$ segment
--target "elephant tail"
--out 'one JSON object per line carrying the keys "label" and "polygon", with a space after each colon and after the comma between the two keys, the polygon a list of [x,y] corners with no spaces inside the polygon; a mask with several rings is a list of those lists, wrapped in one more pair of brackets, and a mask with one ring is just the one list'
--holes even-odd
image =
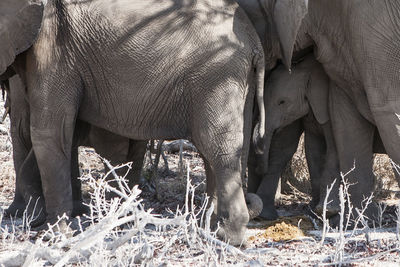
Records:
{"label": "elephant tail", "polygon": [[258,123],[257,123],[253,133],[253,142],[255,150],[257,154],[262,154],[263,152],[265,132],[265,117],[264,94],[264,89],[265,69],[265,65],[264,54],[261,50],[257,50],[254,60],[256,83],[256,97],[258,108],[259,114]]}

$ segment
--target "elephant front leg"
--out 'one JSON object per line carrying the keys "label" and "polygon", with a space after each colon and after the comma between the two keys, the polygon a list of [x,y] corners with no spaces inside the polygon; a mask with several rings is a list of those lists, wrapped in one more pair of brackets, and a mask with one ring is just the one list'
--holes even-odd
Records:
{"label": "elephant front leg", "polygon": [[[41,181],[40,173],[34,151],[31,149],[25,160],[19,170],[19,177],[21,177],[21,181],[20,192],[23,198],[24,203],[27,203],[26,208],[27,215],[29,216],[31,226],[35,227],[43,224],[46,218],[46,210]],[[88,212],[88,208],[82,203],[81,184],[79,177],[78,152],[77,146],[73,148],[72,159],[71,169],[72,173],[71,179],[73,200],[73,212],[72,216],[77,216]]]}
{"label": "elephant front leg", "polygon": [[263,163],[267,168],[260,185],[257,190],[257,195],[259,195],[263,202],[263,210],[259,216],[264,219],[269,220],[274,220],[278,218],[278,214],[275,207],[275,197],[276,195],[280,177],[289,162],[292,158],[297,148],[302,131],[301,121],[297,120],[274,134],[272,138],[269,151],[263,153],[269,153],[268,162]]}
{"label": "elephant front leg", "polygon": [[[330,95],[330,110],[332,121],[333,132],[338,154],[341,172],[346,176],[343,177],[349,186],[350,199],[355,208],[361,209],[364,199],[368,198],[373,193],[374,187],[374,175],[372,170],[373,158],[373,150],[374,126],[370,123],[359,113],[354,104],[343,90],[335,86],[331,86]],[[374,205],[370,205],[365,215],[371,218],[375,214],[376,210]],[[339,192],[332,192],[333,196],[337,197]]]}
{"label": "elephant front leg", "polygon": [[73,205],[71,179],[71,152],[75,122],[75,117],[76,111],[65,109],[64,110],[48,108],[32,112],[31,121],[31,133],[33,146],[40,172],[43,192],[47,214],[46,223],[55,223],[59,217],[65,214],[70,217],[73,209]]}

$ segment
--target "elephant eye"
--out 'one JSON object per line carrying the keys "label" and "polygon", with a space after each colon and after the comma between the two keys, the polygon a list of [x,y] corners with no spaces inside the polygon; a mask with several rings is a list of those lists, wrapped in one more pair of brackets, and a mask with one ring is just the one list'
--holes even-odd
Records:
{"label": "elephant eye", "polygon": [[285,102],[284,100],[280,100],[278,104],[278,105],[282,105],[286,103]]}

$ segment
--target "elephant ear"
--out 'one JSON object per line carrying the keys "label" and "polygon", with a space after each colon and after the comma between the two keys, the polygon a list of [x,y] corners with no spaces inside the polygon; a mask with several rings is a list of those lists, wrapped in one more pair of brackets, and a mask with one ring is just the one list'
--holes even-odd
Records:
{"label": "elephant ear", "polygon": [[273,13],[273,18],[281,46],[282,58],[284,64],[290,71],[291,65],[291,61],[295,43],[297,35],[299,31],[303,18],[306,16],[308,8],[308,0],[276,0]]}
{"label": "elephant ear", "polygon": [[38,35],[41,26],[43,15],[44,7],[42,3],[31,0],[1,0],[0,5],[0,74],[6,71],[7,67],[13,63],[16,56],[31,47]]}
{"label": "elephant ear", "polygon": [[329,79],[324,70],[321,64],[317,64],[311,71],[309,80],[306,92],[306,95],[314,115],[317,120],[319,124],[324,124],[330,120],[329,113],[328,101],[329,93]]}

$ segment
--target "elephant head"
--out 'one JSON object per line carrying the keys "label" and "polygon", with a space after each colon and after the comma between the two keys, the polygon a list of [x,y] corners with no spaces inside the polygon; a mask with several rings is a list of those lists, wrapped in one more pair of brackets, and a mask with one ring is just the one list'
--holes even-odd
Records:
{"label": "elephant head", "polygon": [[319,124],[324,124],[329,121],[328,99],[329,79],[320,63],[310,54],[304,58],[304,60],[294,66],[290,74],[283,65],[278,66],[271,74],[266,83],[264,97],[265,101],[266,119],[268,122],[266,126],[266,142],[265,151],[268,151],[272,136],[274,132],[286,126],[303,117],[312,111]]}
{"label": "elephant head", "polygon": [[34,0],[1,0],[0,5],[0,74],[3,74],[14,61],[17,55],[27,50],[35,41],[39,33],[42,21],[44,7],[42,2]]}

